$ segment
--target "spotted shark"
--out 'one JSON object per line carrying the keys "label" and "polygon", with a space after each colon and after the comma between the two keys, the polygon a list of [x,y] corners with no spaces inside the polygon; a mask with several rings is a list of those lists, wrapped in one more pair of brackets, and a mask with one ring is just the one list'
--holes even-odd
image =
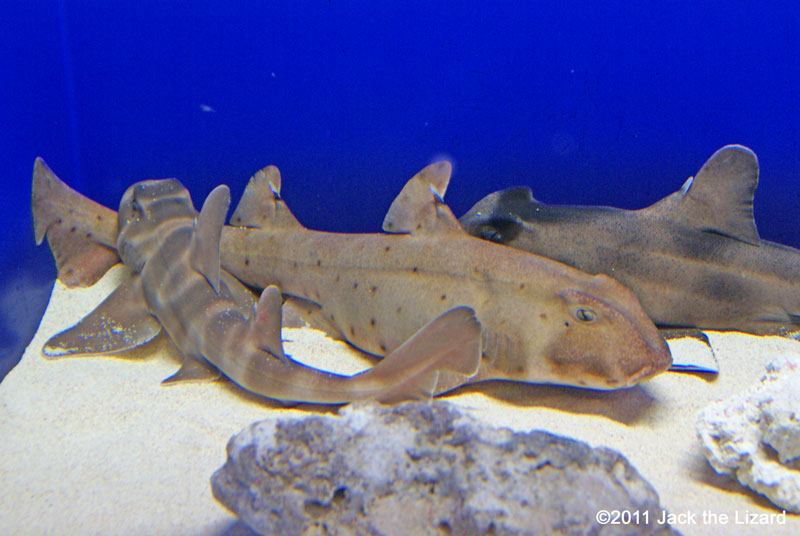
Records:
{"label": "spotted shark", "polygon": [[[188,191],[174,179],[135,183],[125,193],[120,204],[116,248],[124,264],[131,269],[132,276],[77,325],[49,339],[43,351],[47,358],[114,353],[147,343],[163,330],[182,356],[182,367],[165,383],[216,378],[223,374],[245,389],[278,400],[323,403],[341,403],[366,399],[391,400],[422,395],[434,386],[440,369],[467,377],[474,375],[480,362],[480,327],[471,309],[458,306],[431,321],[374,367],[350,377],[317,370],[295,361],[284,353],[280,336],[282,295],[274,285],[265,288],[257,302],[252,292],[220,266],[219,253],[220,237],[230,198],[226,185],[212,190],[198,215],[193,206]],[[42,162],[37,162],[40,178],[49,178]]]}
{"label": "spotted shark", "polygon": [[[558,384],[608,390],[632,386],[667,369],[672,362],[668,347],[631,292],[607,275],[591,276],[558,262],[473,237],[465,233],[443,199],[452,168],[446,161],[428,166],[409,180],[391,206],[383,224],[384,233],[348,234],[308,230],[297,221],[280,197],[281,179],[277,168],[271,165],[253,175],[229,224],[221,230],[220,262],[223,269],[253,288],[279,288],[285,299],[304,306],[315,320],[353,346],[374,356],[386,356],[379,366],[426,325],[455,309],[466,308],[473,312],[480,327],[480,362],[475,375],[456,374],[442,366],[432,393],[437,395],[466,383],[492,379]],[[107,255],[116,231],[93,202],[73,193],[51,172],[37,187],[37,175],[46,174],[43,162],[35,167],[33,208],[38,240],[47,235],[61,273],[76,283],[90,284],[105,269],[101,263],[86,263],[90,273],[71,262],[78,247],[93,248]]]}
{"label": "spotted shark", "polygon": [[753,200],[759,176],[759,165],[755,154],[744,146],[730,145],[715,152],[694,177],[688,179],[678,191],[644,209],[630,210],[599,206],[572,206],[548,205],[537,201],[528,187],[518,187],[492,193],[478,202],[459,220],[466,230],[476,236],[554,259],[590,273],[611,275],[632,290],[655,323],[660,327],[739,331],[755,334],[796,334],[800,329],[800,250],[761,239],[757,231],[753,210]]}

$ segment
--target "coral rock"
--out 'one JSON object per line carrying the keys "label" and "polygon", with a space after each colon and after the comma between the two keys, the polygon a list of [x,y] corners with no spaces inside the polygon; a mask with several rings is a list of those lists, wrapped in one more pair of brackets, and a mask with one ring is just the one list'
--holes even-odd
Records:
{"label": "coral rock", "polygon": [[[676,534],[669,526],[657,524],[663,513],[656,493],[620,453],[604,448],[592,448],[581,442],[540,431],[521,433],[489,427],[459,412],[455,407],[439,401],[431,403],[412,402],[392,407],[371,404],[345,407],[338,416],[312,416],[299,419],[270,419],[251,425],[230,440],[227,461],[212,477],[213,496],[259,534],[420,534],[508,535],[525,534]],[[638,512],[640,524],[600,524],[596,518],[599,510]]]}
{"label": "coral rock", "polygon": [[706,408],[697,415],[697,431],[702,442],[705,456],[718,473],[731,475],[744,485],[764,495],[777,506],[791,512],[800,513],[800,475],[798,459],[800,455],[800,357],[795,356],[772,362],[767,367],[767,373],[758,384],[742,394]]}

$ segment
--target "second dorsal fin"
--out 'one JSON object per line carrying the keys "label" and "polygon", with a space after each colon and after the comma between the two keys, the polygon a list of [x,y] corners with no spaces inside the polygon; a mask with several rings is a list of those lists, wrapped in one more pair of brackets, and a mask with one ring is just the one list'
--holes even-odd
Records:
{"label": "second dorsal fin", "polygon": [[438,161],[426,167],[409,180],[393,202],[383,222],[383,231],[391,233],[406,233],[415,234],[425,232],[438,232],[442,231],[463,232],[462,228],[448,206],[444,204],[443,197],[448,185],[452,170],[452,165],[446,161]]}
{"label": "second dorsal fin", "polygon": [[276,357],[286,364],[289,362],[283,351],[281,336],[281,314],[282,298],[280,290],[272,284],[263,290],[256,307],[255,313],[250,322],[250,329],[249,333],[258,348]]}

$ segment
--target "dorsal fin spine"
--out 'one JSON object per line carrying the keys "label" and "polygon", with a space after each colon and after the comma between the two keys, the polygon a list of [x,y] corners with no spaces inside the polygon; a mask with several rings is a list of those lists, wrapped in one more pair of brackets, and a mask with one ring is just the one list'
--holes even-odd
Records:
{"label": "dorsal fin spine", "polygon": [[281,185],[280,171],[274,166],[267,166],[252,176],[239,203],[230,220],[230,225],[254,228],[302,228],[302,226],[291,213],[280,195]]}

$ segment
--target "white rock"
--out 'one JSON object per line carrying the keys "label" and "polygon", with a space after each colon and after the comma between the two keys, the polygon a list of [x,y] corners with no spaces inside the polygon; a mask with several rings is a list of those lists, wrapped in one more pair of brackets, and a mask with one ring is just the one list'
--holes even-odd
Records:
{"label": "white rock", "polygon": [[734,476],[742,484],[764,495],[777,506],[791,512],[800,513],[800,465],[796,460],[800,455],[800,357],[793,356],[771,362],[760,382],[742,394],[712,405],[698,413],[696,425],[706,458],[718,473]]}

